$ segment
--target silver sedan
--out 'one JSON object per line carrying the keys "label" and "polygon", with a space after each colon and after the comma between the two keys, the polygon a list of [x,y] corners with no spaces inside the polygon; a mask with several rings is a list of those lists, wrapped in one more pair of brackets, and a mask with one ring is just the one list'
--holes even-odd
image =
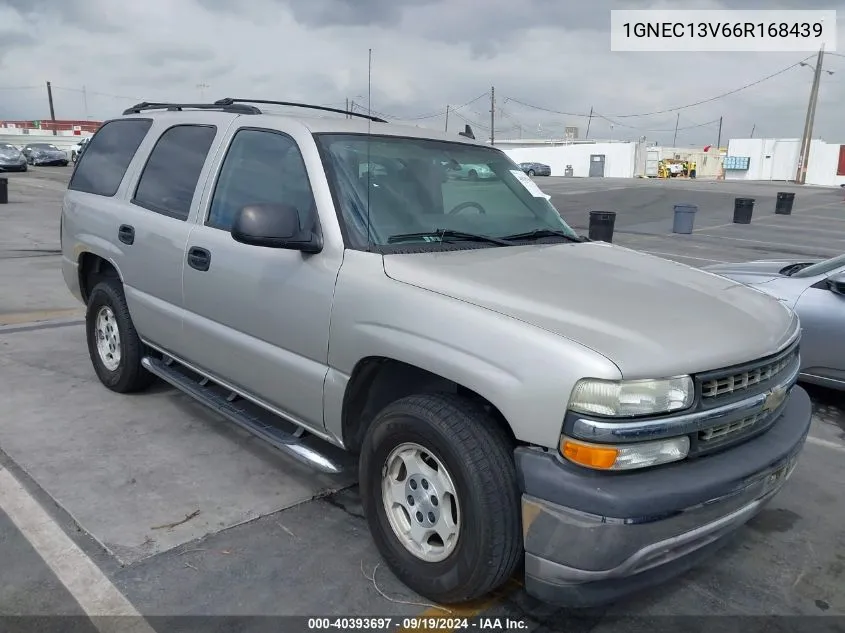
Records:
{"label": "silver sedan", "polygon": [[778,299],[798,314],[802,328],[800,379],[805,382],[845,391],[845,254],[827,260],[765,260],[708,266],[705,270],[753,287]]}

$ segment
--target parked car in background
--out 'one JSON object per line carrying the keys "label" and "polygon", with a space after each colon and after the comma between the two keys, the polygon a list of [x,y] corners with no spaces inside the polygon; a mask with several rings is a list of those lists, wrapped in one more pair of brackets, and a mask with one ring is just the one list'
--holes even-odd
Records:
{"label": "parked car in background", "polygon": [[24,146],[23,153],[28,163],[34,166],[67,166],[69,162],[67,152],[52,144],[44,143],[35,143]]}
{"label": "parked car in background", "polygon": [[81,141],[72,147],[70,152],[71,156],[71,161],[75,163],[79,158],[90,140],[90,137],[87,137],[80,140]]}
{"label": "parked car in background", "polygon": [[707,266],[706,270],[748,285],[776,298],[798,314],[802,329],[800,374],[799,379],[805,382],[845,391],[845,301],[845,254],[833,258],[822,260],[761,260],[742,263]]}
{"label": "parked car in background", "polygon": [[535,162],[525,162],[518,165],[523,171],[525,173],[530,176],[551,176],[551,169],[549,165]]}
{"label": "parked car in background", "polygon": [[472,181],[485,180],[489,180],[498,178],[488,164],[462,164],[457,166],[449,171],[450,176],[454,179],[463,179]]}
{"label": "parked car in background", "polygon": [[12,145],[4,143],[0,143],[0,172],[7,171],[19,171],[23,172],[27,171],[27,163],[26,159],[19,149]]}

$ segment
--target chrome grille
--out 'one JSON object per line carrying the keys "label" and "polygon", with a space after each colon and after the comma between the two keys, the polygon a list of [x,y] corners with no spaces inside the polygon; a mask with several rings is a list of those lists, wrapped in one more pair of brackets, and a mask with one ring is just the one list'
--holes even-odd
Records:
{"label": "chrome grille", "polygon": [[757,413],[729,423],[708,428],[699,432],[698,436],[699,442],[706,443],[720,441],[725,439],[729,436],[745,431],[756,425],[760,422],[770,417],[771,411],[762,411]]}
{"label": "chrome grille", "polygon": [[703,400],[741,392],[775,377],[791,365],[798,355],[797,347],[780,356],[736,371],[727,371],[720,375],[709,377],[701,382],[701,396]]}

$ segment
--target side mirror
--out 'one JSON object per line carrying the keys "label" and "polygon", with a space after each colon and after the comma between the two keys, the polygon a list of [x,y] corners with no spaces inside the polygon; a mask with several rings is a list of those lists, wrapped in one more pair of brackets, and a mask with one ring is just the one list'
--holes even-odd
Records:
{"label": "side mirror", "polygon": [[830,291],[841,295],[845,295],[845,273],[838,273],[827,278],[826,282],[828,287]]}
{"label": "side mirror", "polygon": [[234,240],[246,244],[278,249],[297,250],[307,253],[319,253],[322,249],[322,240],[310,230],[303,230],[300,225],[298,209],[290,205],[263,203],[250,205],[239,210],[233,223],[231,234]]}

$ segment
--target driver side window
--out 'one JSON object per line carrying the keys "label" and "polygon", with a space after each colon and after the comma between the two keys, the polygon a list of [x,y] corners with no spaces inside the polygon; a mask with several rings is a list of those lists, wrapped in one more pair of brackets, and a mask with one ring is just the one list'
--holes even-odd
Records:
{"label": "driver side window", "polygon": [[295,141],[285,134],[268,130],[242,129],[235,134],[223,162],[214,191],[206,225],[230,232],[236,213],[242,208],[251,204],[270,203],[291,205],[298,210],[301,228],[309,228],[314,226],[316,215],[316,206],[303,158]]}

